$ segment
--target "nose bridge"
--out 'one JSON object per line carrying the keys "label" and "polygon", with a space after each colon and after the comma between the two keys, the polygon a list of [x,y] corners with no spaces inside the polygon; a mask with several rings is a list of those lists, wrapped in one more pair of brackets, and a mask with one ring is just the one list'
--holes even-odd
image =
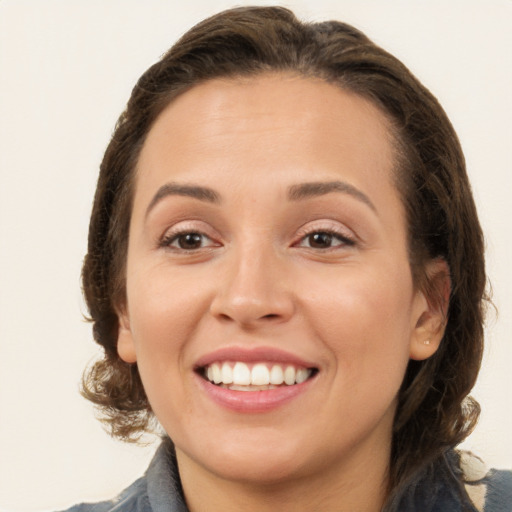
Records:
{"label": "nose bridge", "polygon": [[287,282],[285,272],[285,263],[270,241],[263,236],[249,240],[241,241],[232,248],[229,256],[225,262],[226,266],[221,285],[212,304],[212,313],[225,319],[230,319],[238,323],[249,326],[264,321],[283,321],[289,318],[293,311],[293,302]]}

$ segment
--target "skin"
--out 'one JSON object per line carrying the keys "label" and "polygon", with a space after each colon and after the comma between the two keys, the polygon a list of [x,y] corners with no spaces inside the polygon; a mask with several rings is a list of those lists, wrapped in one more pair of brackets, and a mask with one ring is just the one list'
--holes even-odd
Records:
{"label": "skin", "polygon": [[[414,285],[407,256],[405,212],[393,179],[394,156],[387,118],[367,100],[318,80],[273,74],[245,80],[214,80],[195,87],[172,102],[154,123],[142,150],[138,164],[127,261],[127,301],[120,309],[119,357],[137,365],[154,413],[175,443],[186,502],[191,511],[269,510],[379,511],[384,501],[396,398],[409,358],[424,359],[434,354],[442,335],[443,316]],[[224,347],[275,347],[313,363],[319,372],[298,397],[266,412],[248,413],[230,410],[213,401],[198,383],[195,366],[199,358]],[[342,181],[346,188],[293,200],[288,190],[299,183]],[[168,183],[209,187],[220,197],[218,202],[177,194],[157,194]],[[199,246],[184,250],[176,233],[200,233]],[[313,233],[334,232],[331,242],[314,246]],[[429,272],[436,272],[438,263],[431,262]]]}

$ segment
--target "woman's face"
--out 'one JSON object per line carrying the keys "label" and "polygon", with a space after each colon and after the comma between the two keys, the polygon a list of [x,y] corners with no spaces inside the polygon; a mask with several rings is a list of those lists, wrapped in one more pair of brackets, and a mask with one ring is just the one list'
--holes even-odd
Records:
{"label": "woman's face", "polygon": [[394,183],[394,160],[388,123],[380,111],[363,98],[318,80],[282,75],[268,75],[246,80],[214,80],[195,87],[172,102],[152,126],[138,161],[127,261],[127,304],[122,313],[118,349],[123,360],[137,363],[153,411],[176,445],[179,462],[228,479],[270,481],[340,470],[346,462],[369,464],[379,453],[388,456],[396,397],[410,356],[419,359],[430,356],[434,346],[424,344],[427,300],[413,285],[408,259],[405,211]]}

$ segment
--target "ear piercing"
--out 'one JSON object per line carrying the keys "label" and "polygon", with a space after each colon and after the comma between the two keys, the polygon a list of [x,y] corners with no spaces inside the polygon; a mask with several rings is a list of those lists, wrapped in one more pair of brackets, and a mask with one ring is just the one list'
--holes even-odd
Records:
{"label": "ear piercing", "polygon": [[424,340],[423,343],[423,344],[428,345],[430,345],[431,341],[430,339],[426,339],[428,340]]}

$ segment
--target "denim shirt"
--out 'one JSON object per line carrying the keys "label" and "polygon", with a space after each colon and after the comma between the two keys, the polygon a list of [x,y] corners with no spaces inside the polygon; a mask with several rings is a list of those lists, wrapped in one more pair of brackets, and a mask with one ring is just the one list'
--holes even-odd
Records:
{"label": "denim shirt", "polygon": [[[407,489],[391,510],[398,512],[458,512],[462,510],[464,500],[472,512],[512,512],[512,471],[484,470],[481,460],[469,454],[458,455],[452,450],[450,460],[457,460],[466,480],[465,489],[467,496],[461,497],[460,488],[455,482],[443,478],[433,486],[429,480],[428,486],[421,477]],[[188,512],[184,499],[178,472],[174,448],[168,438],[162,442],[144,476],[134,482],[115,499],[94,504],[81,504],[73,506],[66,512]]]}
{"label": "denim shirt", "polygon": [[172,443],[167,439],[160,445],[144,476],[138,479],[113,500],[92,504],[80,504],[72,507],[66,512],[189,512],[182,497],[183,495],[177,469],[176,460]]}

